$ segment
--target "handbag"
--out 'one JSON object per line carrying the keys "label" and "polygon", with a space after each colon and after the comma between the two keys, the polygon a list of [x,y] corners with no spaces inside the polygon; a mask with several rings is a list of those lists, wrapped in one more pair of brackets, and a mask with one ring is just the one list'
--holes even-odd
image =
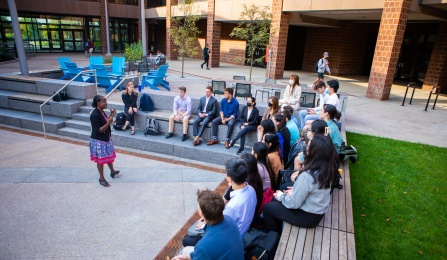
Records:
{"label": "handbag", "polygon": [[279,184],[278,188],[280,188],[282,184],[293,182],[291,179],[291,175],[298,170],[280,170],[279,173],[278,177],[279,181]]}

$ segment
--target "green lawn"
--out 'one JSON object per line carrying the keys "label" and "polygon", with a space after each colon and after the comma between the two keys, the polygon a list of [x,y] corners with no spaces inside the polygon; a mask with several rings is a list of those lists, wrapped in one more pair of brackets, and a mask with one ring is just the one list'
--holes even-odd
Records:
{"label": "green lawn", "polygon": [[447,259],[447,148],[443,148],[351,133],[347,133],[348,144],[354,145],[357,149],[360,159],[356,164],[350,163],[353,208],[357,259]]}

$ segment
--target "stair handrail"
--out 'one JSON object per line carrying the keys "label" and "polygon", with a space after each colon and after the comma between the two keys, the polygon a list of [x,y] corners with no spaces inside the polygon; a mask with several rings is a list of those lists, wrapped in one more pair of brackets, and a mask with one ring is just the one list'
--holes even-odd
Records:
{"label": "stair handrail", "polygon": [[128,78],[133,78],[138,76],[137,74],[134,74],[130,75],[125,75],[123,79],[105,96],[105,99],[107,99],[114,91],[115,90]]}
{"label": "stair handrail", "polygon": [[43,103],[40,106],[40,111],[41,115],[42,123],[44,134],[45,139],[47,139],[45,124],[43,112],[42,107],[50,101],[64,89],[70,84],[78,77],[81,75],[87,75],[91,76],[91,73],[94,73],[96,89],[97,89],[97,79],[96,70],[84,70],[86,71],[81,71],[69,81],[62,87],[57,91],[49,98]]}

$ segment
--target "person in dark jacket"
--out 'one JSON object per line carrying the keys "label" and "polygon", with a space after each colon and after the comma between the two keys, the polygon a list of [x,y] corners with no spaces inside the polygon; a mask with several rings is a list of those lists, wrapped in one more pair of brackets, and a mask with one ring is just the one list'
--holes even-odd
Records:
{"label": "person in dark jacket", "polygon": [[287,160],[291,146],[290,147],[290,142],[291,136],[290,132],[286,126],[286,118],[283,114],[279,113],[277,113],[272,118],[274,123],[276,127],[276,133],[278,136],[280,143],[281,149],[281,153],[283,157],[283,160]]}
{"label": "person in dark jacket", "polygon": [[116,109],[111,109],[108,117],[103,110],[107,108],[107,101],[102,95],[98,95],[93,98],[92,106],[95,108],[90,115],[90,119],[92,131],[90,138],[90,157],[92,161],[96,162],[100,177],[98,182],[105,187],[109,187],[110,186],[104,177],[103,170],[104,172],[104,164],[107,164],[111,171],[110,175],[113,179],[119,172],[114,170],[113,163],[116,156],[111,136],[111,129],[110,125],[112,124],[114,116],[116,113]]}
{"label": "person in dark jacket", "polygon": [[249,97],[247,100],[247,105],[243,107],[242,112],[238,120],[241,123],[239,127],[241,129],[233,139],[231,140],[228,148],[233,147],[235,143],[239,138],[241,139],[240,143],[240,147],[237,153],[239,155],[244,153],[245,138],[247,133],[257,131],[257,123],[259,115],[259,111],[256,107],[256,99],[253,97]]}
{"label": "person in dark jacket", "polygon": [[124,112],[126,115],[126,122],[122,129],[122,130],[126,130],[129,124],[130,124],[131,128],[131,135],[135,135],[135,128],[134,123],[135,125],[134,115],[138,112],[137,103],[138,98],[138,94],[135,90],[133,82],[129,82],[126,87],[126,89],[123,93],[122,96],[122,100],[124,104]]}

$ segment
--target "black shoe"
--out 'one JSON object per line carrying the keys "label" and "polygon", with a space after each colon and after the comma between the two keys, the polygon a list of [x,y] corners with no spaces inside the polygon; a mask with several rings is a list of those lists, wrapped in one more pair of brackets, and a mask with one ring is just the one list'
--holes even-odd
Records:
{"label": "black shoe", "polygon": [[240,155],[245,153],[244,150],[240,149],[237,151],[237,155]]}
{"label": "black shoe", "polygon": [[115,171],[110,173],[111,178],[116,178],[114,177],[120,173],[120,171],[119,171]]}
{"label": "black shoe", "polygon": [[171,133],[168,133],[165,137],[166,139],[170,138],[175,134]]}
{"label": "black shoe", "polygon": [[210,70],[210,68],[208,67],[205,69]]}
{"label": "black shoe", "polygon": [[232,139],[229,144],[229,147],[233,147],[235,143],[234,139],[233,141]]}
{"label": "black shoe", "polygon": [[187,140],[187,135],[185,134],[183,134],[181,141],[183,141]]}
{"label": "black shoe", "polygon": [[201,64],[201,69],[203,69],[203,64]]}
{"label": "black shoe", "polygon": [[110,187],[110,185],[105,179],[103,180],[99,179],[100,186],[101,185],[105,187]]}

